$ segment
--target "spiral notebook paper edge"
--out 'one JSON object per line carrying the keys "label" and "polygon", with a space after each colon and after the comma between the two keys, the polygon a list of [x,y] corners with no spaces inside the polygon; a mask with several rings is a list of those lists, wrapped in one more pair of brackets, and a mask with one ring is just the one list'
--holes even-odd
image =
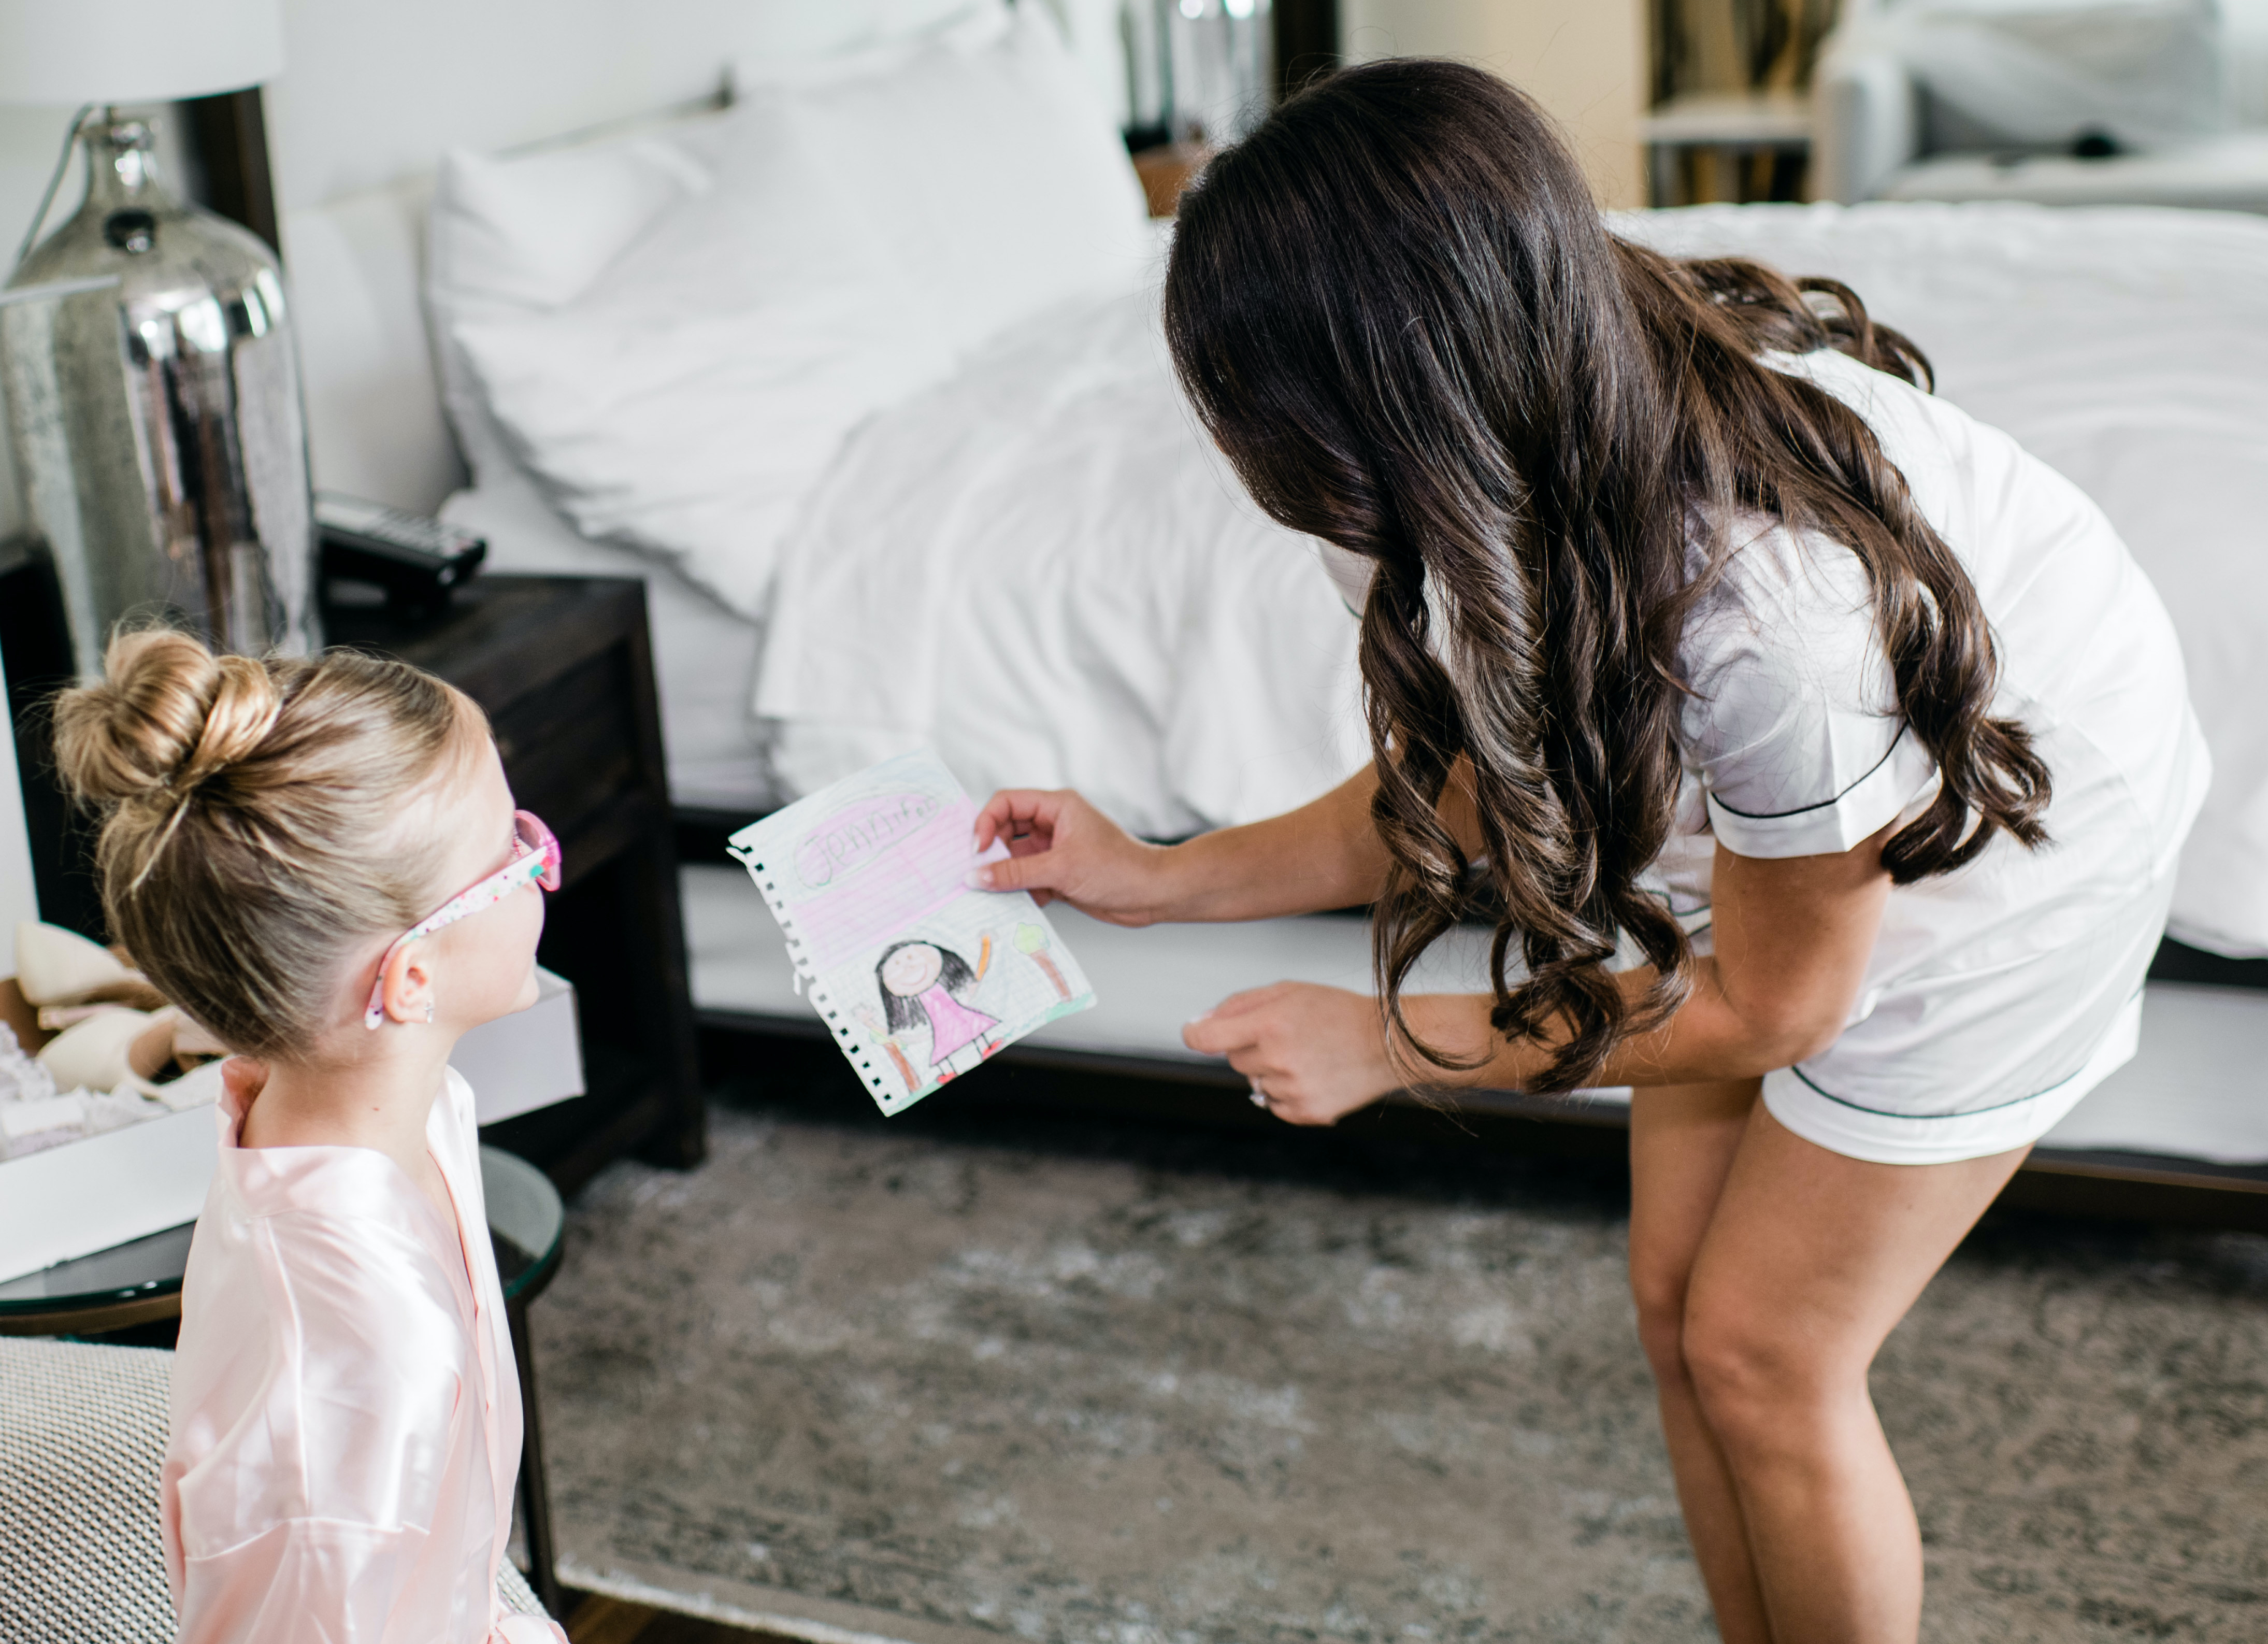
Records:
{"label": "spiral notebook paper edge", "polygon": [[786,813],[783,811],[753,823],[728,840],[727,850],[747,872],[786,940],[790,962],[802,984],[799,991],[829,1029],[837,1049],[887,1117],[928,1093],[910,1093],[897,1107],[890,1104],[882,1076],[868,1064],[854,1058],[849,1047],[850,1029],[843,1026],[831,991],[807,957],[807,947],[797,930],[792,914],[762,876],[765,868],[758,859],[762,846],[740,844],[741,837]]}

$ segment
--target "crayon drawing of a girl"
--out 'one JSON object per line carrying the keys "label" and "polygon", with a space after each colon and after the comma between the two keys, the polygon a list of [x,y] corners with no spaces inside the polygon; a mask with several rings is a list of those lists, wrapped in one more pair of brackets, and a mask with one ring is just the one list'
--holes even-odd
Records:
{"label": "crayon drawing of a girl", "polygon": [[979,1064],[992,1048],[998,1021],[963,1003],[963,996],[976,984],[980,975],[960,955],[930,942],[917,940],[897,942],[883,952],[876,973],[887,1026],[894,1035],[925,1026],[931,1034],[930,1063],[936,1073],[947,1078]]}

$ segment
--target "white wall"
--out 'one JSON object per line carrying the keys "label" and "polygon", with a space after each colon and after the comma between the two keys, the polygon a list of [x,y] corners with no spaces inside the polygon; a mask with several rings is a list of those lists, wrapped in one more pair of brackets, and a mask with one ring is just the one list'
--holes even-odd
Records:
{"label": "white wall", "polygon": [[1535,98],[1566,131],[1603,205],[1631,208],[1645,203],[1638,122],[1647,101],[1646,25],[1642,0],[1340,0],[1342,49],[1354,61],[1397,55],[1449,56],[1474,63],[1500,73]]}
{"label": "white wall", "polygon": [[[268,90],[267,117],[280,207],[290,210],[423,172],[451,145],[490,151],[647,113],[715,91],[730,63],[757,77],[769,66],[837,52],[910,32],[967,8],[971,0],[397,0],[350,5],[336,0],[285,0],[286,70]],[[1048,0],[1059,17],[1078,19],[1094,10],[1086,0]]]}

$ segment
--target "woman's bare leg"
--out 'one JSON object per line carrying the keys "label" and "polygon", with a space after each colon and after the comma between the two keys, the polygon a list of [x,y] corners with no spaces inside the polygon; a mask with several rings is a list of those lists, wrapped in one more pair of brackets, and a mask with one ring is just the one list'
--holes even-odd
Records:
{"label": "woman's bare leg", "polygon": [[1756,1102],[1761,1081],[1751,1080],[1722,1084],[1640,1089],[1633,1095],[1631,1142],[1632,1202],[1630,1232],[1630,1269],[1641,1340],[1654,1372],[1662,1425],[1689,1535],[1725,1644],[1772,1644],[1732,1472],[1706,1421],[1685,1360],[1683,1339],[1690,1277]]}
{"label": "woman's bare leg", "polygon": [[1941,1166],[1888,1166],[1852,1160],[1794,1136],[1759,1104],[1753,1110],[1691,1270],[1681,1343],[1700,1408],[1735,1483],[1749,1549],[1774,1638],[1786,1644],[1911,1644],[1918,1635],[1922,1582],[1921,1551],[1912,1506],[1869,1398],[1867,1373],[1880,1345],[2021,1161],[2028,1148]]}

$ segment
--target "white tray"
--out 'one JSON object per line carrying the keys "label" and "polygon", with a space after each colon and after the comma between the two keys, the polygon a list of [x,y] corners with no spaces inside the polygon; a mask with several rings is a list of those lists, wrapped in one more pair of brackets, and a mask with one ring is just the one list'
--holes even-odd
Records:
{"label": "white tray", "polygon": [[[209,1103],[0,1164],[0,1282],[197,1219],[218,1156],[214,1110]],[[451,1062],[475,1089],[478,1121],[485,1125],[583,1093],[576,995],[565,979],[539,969],[540,999],[529,1009],[477,1028],[461,1038]],[[219,1065],[214,1063],[186,1077],[218,1085]]]}

